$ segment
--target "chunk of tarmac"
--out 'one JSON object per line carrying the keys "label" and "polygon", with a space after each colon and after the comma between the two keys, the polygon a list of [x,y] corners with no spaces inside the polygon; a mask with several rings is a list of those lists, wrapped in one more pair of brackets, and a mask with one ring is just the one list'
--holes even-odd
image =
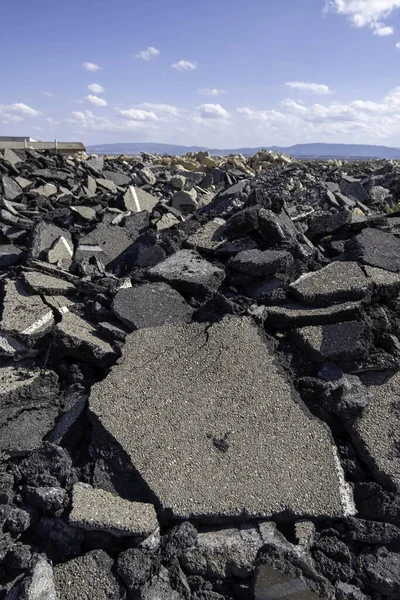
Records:
{"label": "chunk of tarmac", "polygon": [[73,508],[69,518],[71,524],[86,530],[104,531],[118,537],[125,536],[134,536],[147,537],[153,533],[158,527],[157,515],[152,504],[131,502],[104,490],[94,488],[87,484],[79,482],[73,488],[72,504]]}
{"label": "chunk of tarmac", "polygon": [[190,322],[194,309],[189,306],[181,295],[167,284],[160,282],[146,284],[132,288],[122,289],[118,291],[113,301],[112,308],[117,317],[127,326],[132,330],[144,327],[151,327],[174,323],[186,323]]}
{"label": "chunk of tarmac", "polygon": [[281,514],[320,516],[339,516],[354,514],[352,494],[345,481],[333,441],[323,424],[311,416],[277,365],[273,351],[251,319],[230,316],[215,324],[170,325],[139,330],[128,336],[121,359],[105,380],[93,386],[89,402],[91,420],[97,425],[101,424],[119,445],[167,512],[179,518],[193,517],[211,521],[221,517],[234,518],[245,514],[252,517],[268,517]]}
{"label": "chunk of tarmac", "polygon": [[361,416],[354,424],[352,430],[353,440],[362,458],[369,465],[378,481],[385,486],[400,491],[400,459],[398,449],[400,421],[399,400],[400,388],[400,373],[386,372],[372,372],[361,376],[362,382],[366,385],[370,399],[369,405],[365,407]]}

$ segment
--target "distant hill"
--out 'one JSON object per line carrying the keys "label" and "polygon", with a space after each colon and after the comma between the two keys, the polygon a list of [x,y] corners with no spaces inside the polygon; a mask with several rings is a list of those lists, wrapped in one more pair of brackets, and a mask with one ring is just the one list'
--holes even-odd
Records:
{"label": "distant hill", "polygon": [[[273,150],[297,157],[309,158],[326,157],[357,158],[379,158],[400,159],[400,149],[383,146],[347,144],[308,143],[310,144],[299,144],[288,147],[277,146],[265,147],[268,150]],[[138,154],[142,152],[175,155],[182,155],[188,152],[195,152],[207,150],[213,155],[225,156],[231,154],[238,154],[253,155],[264,147],[245,147],[230,149],[213,149],[196,146],[187,146],[149,142],[136,142],[132,143],[100,144],[86,147],[89,153],[106,154]]]}

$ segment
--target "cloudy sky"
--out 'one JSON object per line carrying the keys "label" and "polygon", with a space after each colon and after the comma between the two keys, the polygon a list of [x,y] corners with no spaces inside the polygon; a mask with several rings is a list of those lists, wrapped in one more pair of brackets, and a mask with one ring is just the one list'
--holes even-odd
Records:
{"label": "cloudy sky", "polygon": [[78,140],[87,143],[151,141],[223,148],[308,142],[336,142],[381,144],[400,147],[400,0],[203,0],[199,3],[182,0],[69,0],[65,2],[50,0],[1,0],[0,135],[27,135],[44,140]]}

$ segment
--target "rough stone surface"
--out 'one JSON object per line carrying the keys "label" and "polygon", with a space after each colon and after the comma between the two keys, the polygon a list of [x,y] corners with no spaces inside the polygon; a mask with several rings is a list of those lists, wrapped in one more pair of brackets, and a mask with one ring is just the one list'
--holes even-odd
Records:
{"label": "rough stone surface", "polygon": [[285,327],[291,327],[311,325],[319,325],[338,322],[352,319],[359,315],[361,308],[361,302],[350,302],[342,304],[337,304],[324,308],[317,308],[305,307],[304,305],[293,303],[280,306],[272,306],[267,309],[266,321],[267,325],[274,328]]}
{"label": "rough stone surface", "polygon": [[[208,327],[201,325],[171,326],[140,330],[127,338],[122,360],[105,381],[94,386],[90,399],[91,418],[98,419],[123,448],[164,507],[171,509],[176,516],[236,516],[243,512],[255,516],[268,516],[289,509],[296,514],[323,515],[342,515],[353,511],[351,495],[344,483],[333,444],[326,430],[294,400],[294,393],[286,379],[274,365],[273,355],[250,320],[226,317],[222,322]],[[132,352],[141,356],[135,367],[129,358]]]}
{"label": "rough stone surface", "polygon": [[293,264],[293,258],[290,252],[269,250],[264,251],[256,250],[246,250],[238,253],[231,261],[230,266],[232,269],[254,277],[260,277],[274,274],[279,271],[285,271]]}
{"label": "rough stone surface", "polygon": [[116,536],[137,536],[146,537],[152,534],[158,527],[157,517],[153,505],[144,503],[130,502],[101,489],[96,489],[87,484],[77,483],[73,487],[72,508],[69,518],[70,523],[82,529],[104,531]]}
{"label": "rough stone surface", "polygon": [[159,200],[158,198],[138,187],[133,186],[129,186],[123,197],[123,205],[125,210],[131,211],[135,213],[143,211],[151,212],[157,204]]}
{"label": "rough stone surface", "polygon": [[67,281],[60,279],[38,272],[33,271],[31,272],[24,272],[23,277],[24,281],[31,290],[32,292],[40,294],[43,293],[47,295],[61,295],[75,292],[76,290],[75,286]]}
{"label": "rough stone surface", "polygon": [[111,571],[113,564],[112,559],[102,550],[94,550],[80,557],[71,560],[63,564],[57,565],[54,569],[54,577],[56,590],[59,595],[59,600],[118,600],[127,597],[116,578]]}
{"label": "rough stone surface", "polygon": [[189,323],[194,311],[186,302],[178,292],[165,283],[159,283],[150,283],[132,288],[122,289],[116,294],[112,306],[115,315],[127,326],[131,329],[138,329],[144,327],[151,327],[174,323]]}
{"label": "rough stone surface", "polygon": [[225,277],[225,273],[222,269],[203,259],[194,250],[181,250],[149,270],[150,275],[153,279],[164,281],[174,287],[179,291],[190,293],[206,293],[212,291],[216,291]]}

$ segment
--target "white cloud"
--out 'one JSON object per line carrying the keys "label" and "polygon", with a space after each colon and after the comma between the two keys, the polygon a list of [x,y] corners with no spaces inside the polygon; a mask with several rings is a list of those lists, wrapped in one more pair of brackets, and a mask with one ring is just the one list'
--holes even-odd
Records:
{"label": "white cloud", "polygon": [[24,117],[38,117],[42,115],[42,113],[23,103],[15,103],[10,105],[0,105],[0,113],[17,113],[17,115],[21,115]]}
{"label": "white cloud", "polygon": [[119,114],[125,118],[135,121],[157,121],[158,119],[157,115],[153,111],[149,111],[137,109],[127,109],[125,110],[119,110]]}
{"label": "white cloud", "polygon": [[196,109],[201,119],[226,119],[229,117],[229,113],[222,106],[218,104],[202,104]]}
{"label": "white cloud", "polygon": [[151,60],[160,55],[160,51],[156,48],[151,46],[146,49],[138,52],[135,56],[135,58],[147,61]]}
{"label": "white cloud", "polygon": [[104,107],[107,106],[107,102],[104,99],[94,95],[88,95],[86,98],[89,102],[95,105],[100,107]]}
{"label": "white cloud", "polygon": [[222,95],[226,93],[224,90],[220,90],[216,88],[203,88],[198,90],[199,93],[206,96],[218,96]]}
{"label": "white cloud", "polygon": [[175,106],[166,104],[158,104],[145,102],[138,105],[138,108],[150,111],[155,112],[159,118],[164,117],[178,117],[182,110]]}
{"label": "white cloud", "polygon": [[197,69],[197,63],[194,61],[179,60],[181,61],[172,64],[171,67],[179,71],[192,71]]}
{"label": "white cloud", "polygon": [[299,90],[303,90],[306,92],[310,92],[314,94],[332,94],[332,93],[328,86],[323,83],[309,83],[306,81],[288,81],[284,84],[293,89]]}
{"label": "white cloud", "polygon": [[95,131],[110,132],[113,136],[116,133],[128,133],[132,131],[155,132],[157,131],[157,124],[147,120],[134,119],[125,114],[125,119],[112,118],[105,116],[96,116],[90,111],[74,111],[71,118],[65,120],[70,125],[75,126],[74,133],[80,133],[90,131]]}
{"label": "white cloud", "polygon": [[54,94],[50,92],[44,92],[44,95],[50,97],[54,97]]}
{"label": "white cloud", "polygon": [[82,67],[87,70],[92,72],[100,70],[101,67],[98,65],[94,63],[88,62],[84,62],[83,64],[82,62]]}
{"label": "white cloud", "polygon": [[377,24],[377,25],[374,29],[373,34],[382,37],[391,35],[394,33],[394,29],[390,26],[385,26],[381,24]]}
{"label": "white cloud", "polygon": [[371,28],[375,35],[384,36],[393,34],[393,29],[381,22],[381,19],[389,17],[394,10],[400,7],[400,0],[326,0],[326,9],[330,10],[347,17],[354,26],[359,27],[367,26]]}
{"label": "white cloud", "polygon": [[88,90],[94,93],[95,94],[104,93],[105,90],[104,89],[101,85],[95,83],[91,83],[93,84],[88,85]]}
{"label": "white cloud", "polygon": [[396,44],[396,48],[400,48],[400,42],[399,42],[397,43]]}
{"label": "white cloud", "polygon": [[60,124],[59,121],[56,120],[51,117],[50,117],[46,119],[47,123],[52,127]]}

